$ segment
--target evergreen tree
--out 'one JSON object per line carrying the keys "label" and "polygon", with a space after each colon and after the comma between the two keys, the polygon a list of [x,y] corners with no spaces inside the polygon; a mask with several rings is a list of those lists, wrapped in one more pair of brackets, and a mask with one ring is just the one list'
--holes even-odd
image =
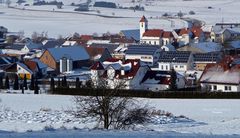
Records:
{"label": "evergreen tree", "polygon": [[58,78],[57,88],[58,87],[59,89],[60,85],[60,78]]}
{"label": "evergreen tree", "polygon": [[3,89],[3,79],[4,78],[0,77],[0,89]]}
{"label": "evergreen tree", "polygon": [[27,83],[27,79],[26,74],[24,74],[23,87],[23,89],[24,87],[26,91],[28,88]]}
{"label": "evergreen tree", "polygon": [[62,79],[62,87],[66,88],[67,86],[67,80],[65,75]]}
{"label": "evergreen tree", "polygon": [[80,88],[80,82],[78,77],[77,76],[76,81],[75,85],[77,86],[74,87],[79,88]]}
{"label": "evergreen tree", "polygon": [[172,67],[171,72],[171,77],[170,82],[171,80],[170,85],[170,90],[176,90],[177,88],[176,80],[177,78],[177,73],[176,72]]}
{"label": "evergreen tree", "polygon": [[5,89],[9,89],[10,88],[9,83],[9,78],[10,77],[6,76],[5,81]]}
{"label": "evergreen tree", "polygon": [[35,86],[35,78],[33,74],[31,77],[31,80],[29,88],[30,90],[34,90],[35,89],[34,84]]}
{"label": "evergreen tree", "polygon": [[39,94],[39,90],[38,81],[36,78],[34,89],[34,94]]}
{"label": "evergreen tree", "polygon": [[55,84],[54,79],[55,78],[51,77],[50,85],[50,89],[53,91],[55,88]]}
{"label": "evergreen tree", "polygon": [[19,80],[17,79],[19,79],[17,74],[16,76],[15,74],[15,79],[13,87],[14,90],[19,90]]}

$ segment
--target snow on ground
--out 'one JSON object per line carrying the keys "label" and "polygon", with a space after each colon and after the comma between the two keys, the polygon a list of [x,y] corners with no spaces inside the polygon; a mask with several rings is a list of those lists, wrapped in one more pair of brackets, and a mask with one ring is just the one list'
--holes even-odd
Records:
{"label": "snow on ground", "polygon": [[[240,118],[239,116],[240,112],[239,107],[240,101],[229,99],[227,100],[219,99],[151,99],[137,99],[142,103],[146,103],[158,109],[170,112],[177,116],[187,116],[185,117],[175,117],[157,116],[148,123],[137,127],[137,134],[141,131],[154,131],[154,135],[168,134],[171,131],[170,135],[180,134],[180,136],[186,134],[187,136],[204,135],[209,136],[213,135],[230,136],[240,136]],[[77,128],[81,130],[86,129],[90,129],[95,126],[94,122],[82,123],[80,119],[75,118],[66,111],[73,108],[72,96],[49,95],[41,94],[43,95],[21,94],[0,94],[1,103],[0,104],[0,130],[7,131],[21,132],[30,131],[42,131],[47,126],[51,126],[56,129],[66,128],[67,129],[73,129]],[[26,133],[24,135],[33,135],[39,132],[35,132],[30,134]],[[78,132],[73,131],[74,134],[82,133],[82,131]],[[109,132],[108,136],[116,135]],[[46,133],[52,133],[51,131]],[[88,134],[89,137],[92,134]]]}
{"label": "snow on ground", "polygon": [[[149,18],[149,28],[159,28],[168,30],[175,28],[187,27],[186,21],[179,19],[166,19],[160,18],[165,12],[175,15],[180,11],[187,15],[184,16],[201,20],[209,25],[213,25],[217,22],[231,22],[235,23],[240,21],[239,11],[240,1],[238,0],[201,0],[185,1],[181,0],[153,1],[143,1],[140,5],[145,7],[145,11],[136,11],[125,9],[99,8],[90,8],[90,12],[81,12],[80,13],[72,11],[75,7],[68,5],[72,2],[78,3],[80,1],[74,0],[68,0],[70,1],[63,0],[65,4],[63,9],[58,9],[54,6],[25,6],[24,10],[10,9],[3,5],[0,5],[0,11],[1,25],[6,26],[11,31],[17,32],[21,30],[24,30],[26,36],[30,36],[35,31],[40,32],[48,32],[48,35],[52,37],[58,37],[59,35],[68,36],[76,32],[83,34],[104,33],[108,31],[113,33],[117,33],[121,30],[130,29],[136,29],[139,27],[138,22],[141,16],[144,15]],[[115,2],[122,6],[127,7],[137,5],[137,3],[133,4],[130,0],[118,0],[113,2]],[[11,5],[22,9],[24,6],[17,6],[13,1]],[[189,15],[189,11],[194,11],[196,15]],[[41,10],[39,11],[28,11],[27,9]],[[103,16],[114,16],[111,18],[101,17]],[[116,17],[125,17],[123,18],[114,18]],[[99,9],[100,13],[96,13]],[[33,1],[29,0],[30,4]],[[114,0],[107,0],[112,1]]]}

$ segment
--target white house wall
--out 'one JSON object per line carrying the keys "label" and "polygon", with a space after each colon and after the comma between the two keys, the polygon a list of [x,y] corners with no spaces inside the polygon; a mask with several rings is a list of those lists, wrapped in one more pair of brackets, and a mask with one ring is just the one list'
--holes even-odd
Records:
{"label": "white house wall", "polygon": [[[220,84],[206,83],[201,83],[201,85],[202,89],[207,90],[214,91],[229,92],[239,92],[240,90],[240,85],[234,85],[224,84]],[[231,87],[231,90],[225,90],[225,86],[230,87]],[[216,88],[218,89],[214,90],[214,86],[218,87]],[[211,90],[210,88],[211,85]]]}

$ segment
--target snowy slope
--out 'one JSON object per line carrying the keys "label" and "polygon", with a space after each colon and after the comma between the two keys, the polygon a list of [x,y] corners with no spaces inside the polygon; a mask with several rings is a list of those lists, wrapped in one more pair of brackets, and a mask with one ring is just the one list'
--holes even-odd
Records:
{"label": "snowy slope", "polygon": [[[135,11],[123,9],[99,8],[91,8],[91,11],[78,14],[72,10],[76,7],[68,6],[68,4],[73,2],[77,3],[84,2],[84,0],[63,0],[65,5],[62,10],[57,10],[55,6],[24,6],[25,10],[10,9],[5,6],[0,4],[0,15],[1,21],[0,25],[6,26],[11,31],[19,32],[20,30],[24,30],[26,36],[30,36],[35,31],[40,32],[48,32],[48,35],[52,37],[58,37],[59,35],[68,36],[76,32],[83,34],[104,33],[109,31],[113,33],[117,33],[121,30],[130,29],[138,29],[139,25],[138,24],[139,18],[143,15],[149,18],[149,28],[160,28],[168,30],[175,28],[186,27],[187,25],[185,21],[178,19],[164,19],[160,18],[165,12],[175,15],[180,11],[187,15],[184,16],[199,19],[208,24],[213,25],[217,22],[231,22],[235,23],[240,21],[239,11],[240,1],[238,0],[195,0],[191,1],[175,0],[159,0],[151,1],[143,0],[140,5],[145,7],[145,11]],[[107,0],[109,1],[113,1],[117,3],[121,6],[127,7],[139,4],[138,3],[133,4],[130,0]],[[112,18],[100,17],[103,16],[126,17],[124,18]],[[22,9],[22,6],[18,6],[13,1],[11,5]],[[194,11],[196,15],[188,15],[189,11]],[[41,10],[39,11],[27,11],[27,9]],[[66,12],[68,13],[60,13],[57,11]],[[97,13],[98,9],[102,13]],[[55,12],[51,11],[55,8]],[[29,0],[30,4],[33,1]],[[213,7],[210,9],[207,7]],[[48,10],[49,12],[43,10]]]}
{"label": "snowy slope", "polygon": [[[173,113],[176,116],[183,115],[190,119],[178,118],[158,118],[152,123],[137,127],[137,131],[147,131],[152,130],[156,132],[160,132],[164,134],[168,132],[194,134],[213,135],[240,135],[240,125],[239,127],[240,120],[239,116],[240,112],[239,108],[240,100],[226,100],[218,99],[220,100],[206,99],[137,99],[142,103],[147,103],[155,108]],[[81,120],[75,118],[63,111],[65,110],[72,109],[73,105],[71,96],[44,95],[18,94],[0,94],[1,101],[0,106],[0,115],[1,113],[0,122],[0,130],[21,132],[30,131],[36,131],[44,129],[45,126],[51,126],[57,129],[63,127],[69,129],[78,128],[82,129],[93,128],[95,123],[93,122],[81,123]]]}

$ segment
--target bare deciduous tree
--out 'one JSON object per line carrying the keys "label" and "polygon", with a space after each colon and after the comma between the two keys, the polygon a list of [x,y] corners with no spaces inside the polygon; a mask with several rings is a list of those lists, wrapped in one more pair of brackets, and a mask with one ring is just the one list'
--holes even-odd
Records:
{"label": "bare deciduous tree", "polygon": [[149,108],[146,107],[148,106],[140,106],[137,101],[130,97],[117,97],[116,95],[122,87],[124,87],[125,82],[123,81],[116,81],[117,84],[114,84],[114,88],[110,87],[107,82],[107,80],[102,79],[98,79],[98,83],[92,83],[97,85],[98,86],[94,85],[92,88],[97,92],[96,96],[86,96],[88,97],[78,96],[74,97],[74,101],[76,105],[76,110],[73,114],[77,117],[83,118],[84,121],[88,121],[89,119],[97,121],[98,123],[96,127],[98,128],[111,129],[125,129],[132,128],[137,124],[141,124],[145,122],[149,119],[150,119],[150,112]]}

